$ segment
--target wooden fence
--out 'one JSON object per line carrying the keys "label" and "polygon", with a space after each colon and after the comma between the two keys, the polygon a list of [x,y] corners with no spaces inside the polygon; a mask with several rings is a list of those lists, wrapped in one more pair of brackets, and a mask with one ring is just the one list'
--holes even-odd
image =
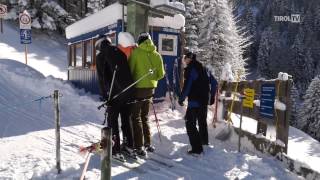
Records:
{"label": "wooden fence", "polygon": [[[243,116],[249,117],[258,121],[257,126],[257,130],[256,134],[261,134],[266,136],[267,128],[269,126],[274,126],[276,129],[276,139],[279,141],[271,141],[266,138],[261,138],[250,133],[246,132],[241,134],[247,136],[258,150],[263,151],[267,150],[270,154],[274,155],[279,152],[283,152],[287,153],[288,145],[289,121],[290,120],[291,106],[290,92],[292,84],[292,80],[285,81],[277,80],[253,80],[251,81],[229,82],[223,81],[220,85],[220,92],[225,92],[225,96],[229,97],[233,94],[244,95],[244,90],[248,88],[254,91],[254,96],[252,100],[259,101],[260,103],[253,103],[252,108],[247,107],[243,106]],[[273,96],[269,94],[263,94],[262,90],[265,89],[265,85],[267,85],[274,88],[274,93],[273,100],[277,99],[279,101],[285,104],[285,110],[281,110],[274,107],[274,109],[270,117],[266,117],[262,115],[261,103],[266,99],[262,97],[266,95]],[[233,104],[232,112],[240,115],[242,103],[239,100],[235,100]],[[225,118],[227,115],[227,111],[229,110],[232,103],[232,98],[228,98],[224,98],[223,101],[225,113],[224,111]],[[283,142],[284,146],[280,143],[278,142]],[[238,132],[237,127],[235,132]]]}

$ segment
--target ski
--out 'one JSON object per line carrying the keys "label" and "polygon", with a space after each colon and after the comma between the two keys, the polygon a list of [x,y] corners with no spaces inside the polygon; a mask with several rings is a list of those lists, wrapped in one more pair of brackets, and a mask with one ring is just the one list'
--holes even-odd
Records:
{"label": "ski", "polygon": [[137,166],[131,163],[129,163],[126,161],[120,160],[116,158],[112,158],[112,161],[116,162],[120,165],[128,169],[128,170],[132,170],[138,173],[139,174],[143,174],[147,173],[147,171],[143,169],[139,166]]}
{"label": "ski", "polygon": [[165,162],[160,160],[153,157],[148,157],[147,159],[152,161],[160,165],[170,168],[174,167],[174,166]]}
{"label": "ski", "polygon": [[146,157],[142,157],[140,156],[136,157],[136,158],[131,156],[127,156],[128,160],[130,160],[131,161],[139,164],[146,167],[147,168],[153,171],[160,171],[160,168],[156,166],[146,162],[147,161],[144,161],[148,159]]}

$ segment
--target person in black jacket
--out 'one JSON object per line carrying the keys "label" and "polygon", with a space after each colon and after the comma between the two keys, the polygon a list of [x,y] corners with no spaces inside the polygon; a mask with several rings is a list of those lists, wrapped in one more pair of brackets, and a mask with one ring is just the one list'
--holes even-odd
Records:
{"label": "person in black jacket", "polygon": [[[97,46],[100,52],[97,56],[97,67],[99,83],[103,88],[100,89],[106,89],[103,85],[108,85],[109,89],[109,94],[105,92],[104,99],[109,100],[107,104],[107,126],[112,128],[114,144],[112,152],[114,156],[115,155],[123,157],[121,153],[121,149],[119,131],[118,118],[120,113],[121,119],[121,127],[123,134],[123,145],[128,147],[133,148],[133,141],[132,128],[130,120],[130,108],[128,103],[133,95],[133,87],[120,94],[118,97],[114,98],[118,94],[133,83],[133,80],[127,60],[127,56],[117,47],[112,45],[110,39],[104,38]],[[113,75],[114,77],[114,82],[112,83]]]}
{"label": "person in black jacket", "polygon": [[[196,54],[189,52],[184,56],[184,61],[187,65],[184,71],[184,85],[181,94],[179,98],[179,103],[182,107],[184,101],[187,96],[188,98],[188,105],[185,117],[186,122],[186,126],[187,132],[192,149],[187,152],[193,154],[199,154],[203,152],[203,148],[202,145],[208,145],[209,141],[208,142],[207,117],[207,104],[212,105],[214,102],[216,89],[217,87],[217,82],[211,73],[201,63],[196,60]],[[195,127],[198,121],[199,130]]]}

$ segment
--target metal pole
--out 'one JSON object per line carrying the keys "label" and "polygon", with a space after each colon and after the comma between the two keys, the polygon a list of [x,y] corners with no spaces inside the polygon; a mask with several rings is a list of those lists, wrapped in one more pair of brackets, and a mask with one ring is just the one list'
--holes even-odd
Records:
{"label": "metal pole", "polygon": [[0,25],[1,33],[3,33],[3,20],[4,19],[0,18]]}
{"label": "metal pole", "polygon": [[27,53],[28,49],[27,48],[27,44],[25,44],[25,62],[27,65]]}
{"label": "metal pole", "polygon": [[241,94],[240,97],[240,127],[239,131],[238,146],[238,152],[240,152],[241,144],[242,127],[242,123],[243,109],[243,103],[242,105],[243,99],[244,98]]}
{"label": "metal pole", "polygon": [[109,127],[104,127],[101,131],[101,142],[103,150],[101,154],[101,180],[111,180],[111,166],[112,148],[112,129]]}
{"label": "metal pole", "polygon": [[54,105],[55,111],[56,129],[56,167],[58,171],[58,174],[62,173],[61,172],[60,148],[60,116],[59,99],[59,92],[60,91],[56,90],[54,92]]}

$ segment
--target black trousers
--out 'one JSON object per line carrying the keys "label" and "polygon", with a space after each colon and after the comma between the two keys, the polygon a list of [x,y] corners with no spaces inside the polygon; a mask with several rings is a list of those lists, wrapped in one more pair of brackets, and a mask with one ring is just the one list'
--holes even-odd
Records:
{"label": "black trousers", "polygon": [[[208,144],[208,137],[207,120],[206,122],[207,116],[207,108],[205,105],[204,107],[194,108],[187,108],[185,119],[186,121],[186,126],[187,132],[191,146],[193,151],[199,153],[203,151],[202,145],[204,145]],[[199,131],[197,128],[197,122],[198,123]]]}
{"label": "black trousers", "polygon": [[146,101],[140,101],[132,105],[132,121],[134,136],[134,140],[135,148],[139,149],[144,145],[151,145],[151,138],[150,127],[148,118],[150,102],[149,100],[144,100]]}
{"label": "black trousers", "polygon": [[133,148],[133,143],[132,126],[130,116],[130,106],[128,105],[122,105],[124,106],[114,107],[108,107],[108,114],[107,119],[108,127],[112,127],[113,140],[115,144],[114,145],[112,150],[114,154],[115,153],[120,152],[120,142],[119,125],[118,121],[119,113],[121,117],[121,128],[123,135],[123,143],[128,146],[128,147]]}

